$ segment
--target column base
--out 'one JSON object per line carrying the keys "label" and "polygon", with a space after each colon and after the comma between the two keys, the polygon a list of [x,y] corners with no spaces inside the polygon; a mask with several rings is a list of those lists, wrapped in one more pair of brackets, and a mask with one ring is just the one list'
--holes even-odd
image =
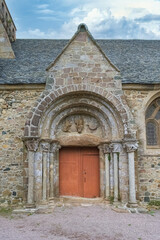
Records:
{"label": "column base", "polygon": [[117,200],[118,201],[114,201],[113,204],[115,206],[117,206],[121,204],[121,202]]}
{"label": "column base", "polygon": [[25,208],[36,208],[36,207],[35,203],[29,204],[31,203],[27,203],[25,206],[27,207]]}
{"label": "column base", "polygon": [[127,207],[132,208],[137,208],[138,206],[137,202],[128,202]]}

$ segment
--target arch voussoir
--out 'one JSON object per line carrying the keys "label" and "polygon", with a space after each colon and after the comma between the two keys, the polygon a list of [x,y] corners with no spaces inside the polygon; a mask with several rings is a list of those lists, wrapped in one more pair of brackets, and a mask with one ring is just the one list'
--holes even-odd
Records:
{"label": "arch voussoir", "polygon": [[128,122],[129,122],[129,116],[130,114],[128,109],[129,109],[123,96],[123,95],[118,98],[110,92],[103,88],[102,87],[89,84],[74,84],[66,86],[57,89],[53,91],[47,92],[47,94],[44,92],[35,104],[33,110],[29,113],[28,118],[29,122],[26,122],[25,130],[24,135],[25,133],[25,136],[31,137],[36,134],[37,134],[38,137],[38,128],[41,117],[48,107],[52,104],[58,99],[70,93],[78,92],[82,92],[82,91],[98,95],[106,101],[110,102],[119,113],[123,121]]}

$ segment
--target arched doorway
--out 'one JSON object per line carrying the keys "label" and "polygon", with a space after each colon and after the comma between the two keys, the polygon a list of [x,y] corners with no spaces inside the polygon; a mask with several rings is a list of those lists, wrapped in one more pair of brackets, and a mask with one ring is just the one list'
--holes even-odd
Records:
{"label": "arched doorway", "polygon": [[[32,124],[36,126],[37,137],[35,136],[29,136],[25,138],[25,142],[29,150],[28,155],[29,161],[30,161],[28,193],[28,202],[41,202],[48,201],[48,199],[59,196],[64,194],[63,189],[61,193],[61,183],[59,180],[64,176],[60,176],[61,172],[59,162],[59,149],[61,152],[65,148],[81,148],[83,147],[88,148],[90,147],[99,149],[99,176],[96,181],[99,189],[97,193],[95,194],[84,193],[84,185],[83,181],[80,182],[81,186],[79,192],[74,192],[68,193],[66,190],[65,194],[77,195],[87,197],[99,197],[108,198],[113,195],[116,202],[119,198],[119,195],[123,202],[128,200],[128,185],[127,183],[128,169],[126,168],[128,159],[126,151],[123,147],[125,136],[129,135],[128,129],[124,123],[126,120],[126,115],[123,110],[119,112],[114,105],[102,96],[94,93],[94,92],[83,91],[79,92],[73,92],[57,97],[54,102],[45,107],[42,104],[37,107],[39,110],[43,106],[43,113],[36,123],[36,112],[32,117],[29,129],[30,134],[32,134]],[[80,176],[82,179],[82,170]],[[34,177],[33,174],[33,166],[34,168]],[[72,181],[73,177],[68,180]],[[76,183],[79,184],[78,179]]]}

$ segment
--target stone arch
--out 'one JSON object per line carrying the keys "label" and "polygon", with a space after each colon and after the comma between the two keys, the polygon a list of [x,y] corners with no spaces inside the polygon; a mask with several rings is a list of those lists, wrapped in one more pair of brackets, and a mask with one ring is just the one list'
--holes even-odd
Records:
{"label": "stone arch", "polygon": [[74,94],[74,93],[79,95],[83,93],[88,94],[90,94],[94,96],[97,96],[97,98],[101,99],[109,105],[113,107],[118,114],[120,119],[123,124],[128,124],[128,126],[131,129],[130,121],[132,120],[132,115],[126,102],[125,98],[123,94],[117,94],[117,96],[116,96],[110,92],[101,87],[87,84],[81,84],[77,85],[70,85],[59,88],[57,90],[51,91],[50,92],[44,91],[40,97],[36,102],[32,110],[29,114],[26,123],[24,136],[27,137],[39,137],[39,130],[38,130],[40,122],[45,113],[50,107],[56,103],[56,101],[65,96],[69,95]]}

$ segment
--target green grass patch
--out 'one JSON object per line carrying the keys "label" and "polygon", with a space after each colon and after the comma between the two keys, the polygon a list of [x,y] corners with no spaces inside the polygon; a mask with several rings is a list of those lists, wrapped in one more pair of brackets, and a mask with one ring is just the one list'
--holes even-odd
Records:
{"label": "green grass patch", "polygon": [[156,200],[153,200],[149,202],[148,205],[151,206],[159,206],[160,208],[160,201]]}
{"label": "green grass patch", "polygon": [[10,208],[0,208],[0,216],[8,217],[9,216],[12,214],[12,208],[8,207]]}

